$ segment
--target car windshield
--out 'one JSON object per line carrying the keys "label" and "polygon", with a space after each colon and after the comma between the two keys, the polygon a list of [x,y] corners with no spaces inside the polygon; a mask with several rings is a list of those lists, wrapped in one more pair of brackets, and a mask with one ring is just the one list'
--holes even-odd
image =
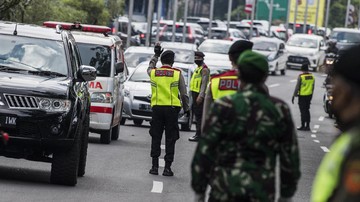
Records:
{"label": "car windshield", "polygon": [[[135,69],[133,73],[129,79],[129,81],[138,82],[150,82],[150,78],[148,74],[147,73],[148,63],[141,63],[143,64],[139,64],[137,68]],[[188,78],[189,74],[188,70],[185,68],[178,68],[176,69],[180,69],[185,80],[185,84],[187,85]]]}
{"label": "car windshield", "polygon": [[[163,31],[167,33],[172,33],[173,25],[166,25],[166,28],[165,26]],[[176,25],[175,32],[176,33],[181,33],[182,35],[183,31],[184,26],[180,25]],[[190,31],[187,25],[186,33],[190,33],[188,32]]]}
{"label": "car windshield", "polygon": [[92,66],[96,68],[97,72],[97,76],[105,77],[109,77],[111,72],[111,48],[108,46],[106,46],[91,44],[78,43],[78,46],[82,60],[83,64]]}
{"label": "car windshield", "polygon": [[232,43],[220,43],[208,41],[204,41],[199,47],[199,51],[206,52],[214,53],[227,54]]}
{"label": "car windshield", "polygon": [[260,41],[256,41],[258,42],[254,42],[253,49],[254,50],[264,51],[268,51],[272,52],[277,50],[277,44],[272,42]]}
{"label": "car windshield", "polygon": [[344,32],[339,32],[335,31],[330,35],[330,39],[333,39],[337,41],[337,42],[346,43],[360,43],[360,33]]}
{"label": "car windshield", "polygon": [[59,41],[43,39],[39,39],[26,37],[13,36],[5,35],[1,35],[0,58],[0,65],[7,66],[12,68],[33,71],[46,71],[58,73],[60,75],[68,75],[67,61],[65,53],[63,42]]}
{"label": "car windshield", "polygon": [[152,57],[155,54],[153,53],[148,53],[134,52],[126,51],[124,55],[126,63],[128,66],[129,67],[135,67],[139,64],[144,61],[149,61]]}
{"label": "car windshield", "polygon": [[307,48],[318,48],[317,41],[313,39],[304,38],[300,38],[296,37],[298,38],[290,38],[288,42],[287,43],[288,46],[300,47]]}
{"label": "car windshield", "polygon": [[183,63],[191,64],[194,63],[194,51],[192,51],[184,49],[169,49],[175,53],[175,57],[174,61],[176,62]]}
{"label": "car windshield", "polygon": [[215,39],[223,39],[227,38],[227,31],[225,30],[212,30],[211,33],[212,31],[211,37]]}

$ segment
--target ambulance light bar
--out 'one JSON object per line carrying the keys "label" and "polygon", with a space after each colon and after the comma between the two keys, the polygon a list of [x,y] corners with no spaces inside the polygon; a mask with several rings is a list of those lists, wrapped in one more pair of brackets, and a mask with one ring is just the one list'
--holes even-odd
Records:
{"label": "ambulance light bar", "polygon": [[62,29],[67,30],[77,30],[86,32],[103,33],[107,33],[111,32],[111,28],[110,28],[106,26],[93,25],[85,24],[81,24],[77,22],[73,23],[61,22],[51,21],[47,21],[42,24],[46,27],[52,28],[56,28],[57,25],[61,25]]}

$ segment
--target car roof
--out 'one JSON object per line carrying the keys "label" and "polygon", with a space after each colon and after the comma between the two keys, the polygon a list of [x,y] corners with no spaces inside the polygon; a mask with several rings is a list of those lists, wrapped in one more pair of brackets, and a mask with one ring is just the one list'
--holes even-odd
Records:
{"label": "car roof", "polygon": [[161,46],[165,48],[169,48],[172,49],[170,48],[178,49],[191,50],[195,51],[197,50],[197,46],[195,44],[191,43],[172,42],[161,42]]}
{"label": "car roof", "polygon": [[129,52],[142,53],[154,53],[154,49],[153,47],[141,46],[131,46],[127,48],[125,52],[125,53]]}
{"label": "car roof", "polygon": [[[214,30],[225,31],[227,31],[227,28],[225,27],[213,27],[210,29]],[[233,28],[229,28],[229,31],[240,31],[240,30]]]}
{"label": "car roof", "polygon": [[316,35],[302,34],[298,33],[300,34],[294,34],[290,37],[293,38],[294,36],[294,38],[298,37],[307,38],[319,40],[323,40],[324,38],[320,36]]}
{"label": "car roof", "polygon": [[35,38],[48,39],[53,40],[62,41],[62,35],[58,33],[56,33],[56,30],[52,28],[48,28],[36,25],[25,24],[21,23],[17,23],[4,21],[0,21],[0,33],[2,34],[13,35],[16,25],[17,35],[15,36],[22,36]]}
{"label": "car roof", "polygon": [[273,37],[272,38],[266,37],[253,37],[251,40],[251,41],[256,42],[273,42],[278,44],[283,43],[285,44],[285,42],[277,38]]}
{"label": "car roof", "polygon": [[207,39],[203,41],[203,43],[207,42],[216,43],[228,44],[232,44],[235,42],[233,41],[218,39]]}
{"label": "car roof", "polygon": [[76,42],[80,43],[93,44],[97,44],[101,45],[110,46],[114,45],[116,43],[120,43],[122,42],[118,36],[111,35],[107,36],[103,35],[103,34],[87,32],[72,31],[72,33],[74,37]]}
{"label": "car roof", "polygon": [[346,28],[334,28],[333,31],[349,32],[358,33],[360,33],[360,30],[356,29]]}

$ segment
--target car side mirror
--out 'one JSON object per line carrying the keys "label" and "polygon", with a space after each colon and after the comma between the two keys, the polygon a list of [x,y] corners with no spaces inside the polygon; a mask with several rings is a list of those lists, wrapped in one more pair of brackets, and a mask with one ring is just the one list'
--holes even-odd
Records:
{"label": "car side mirror", "polygon": [[279,49],[278,52],[279,53],[281,54],[284,53],[284,49]]}
{"label": "car side mirror", "polygon": [[96,79],[96,74],[97,76],[96,69],[94,67],[85,65],[81,65],[79,70],[78,71],[78,76],[81,78],[85,81],[91,81]]}
{"label": "car side mirror", "polygon": [[115,65],[116,75],[123,72],[124,70],[124,63],[122,62],[117,62]]}

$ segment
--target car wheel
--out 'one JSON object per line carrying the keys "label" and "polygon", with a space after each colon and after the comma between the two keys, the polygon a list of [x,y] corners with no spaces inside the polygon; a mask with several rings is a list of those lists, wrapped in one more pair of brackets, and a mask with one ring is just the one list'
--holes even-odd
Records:
{"label": "car wheel", "polygon": [[80,148],[80,138],[81,134],[79,129],[75,135],[74,143],[70,149],[65,151],[62,151],[54,152],[52,160],[51,171],[50,182],[54,184],[58,184],[65,185],[74,186],[77,184],[78,168],[79,164]]}
{"label": "car wheel", "polygon": [[181,130],[184,131],[191,131],[191,129],[193,121],[193,115],[191,110],[190,112],[190,116],[187,123],[181,124]]}
{"label": "car wheel", "polygon": [[111,140],[118,140],[120,131],[120,124],[118,124],[118,125],[112,128],[112,131]]}
{"label": "car wheel", "polygon": [[86,163],[87,155],[88,144],[89,134],[89,116],[86,116],[85,123],[84,123],[82,131],[83,131],[81,139],[80,153],[78,171],[78,175],[79,177],[83,177],[85,174]]}
{"label": "car wheel", "polygon": [[134,119],[133,121],[136,126],[141,126],[143,122],[143,120],[139,119]]}
{"label": "car wheel", "polygon": [[110,144],[111,140],[112,132],[112,127],[111,129],[104,131],[100,134],[100,143],[105,144]]}

